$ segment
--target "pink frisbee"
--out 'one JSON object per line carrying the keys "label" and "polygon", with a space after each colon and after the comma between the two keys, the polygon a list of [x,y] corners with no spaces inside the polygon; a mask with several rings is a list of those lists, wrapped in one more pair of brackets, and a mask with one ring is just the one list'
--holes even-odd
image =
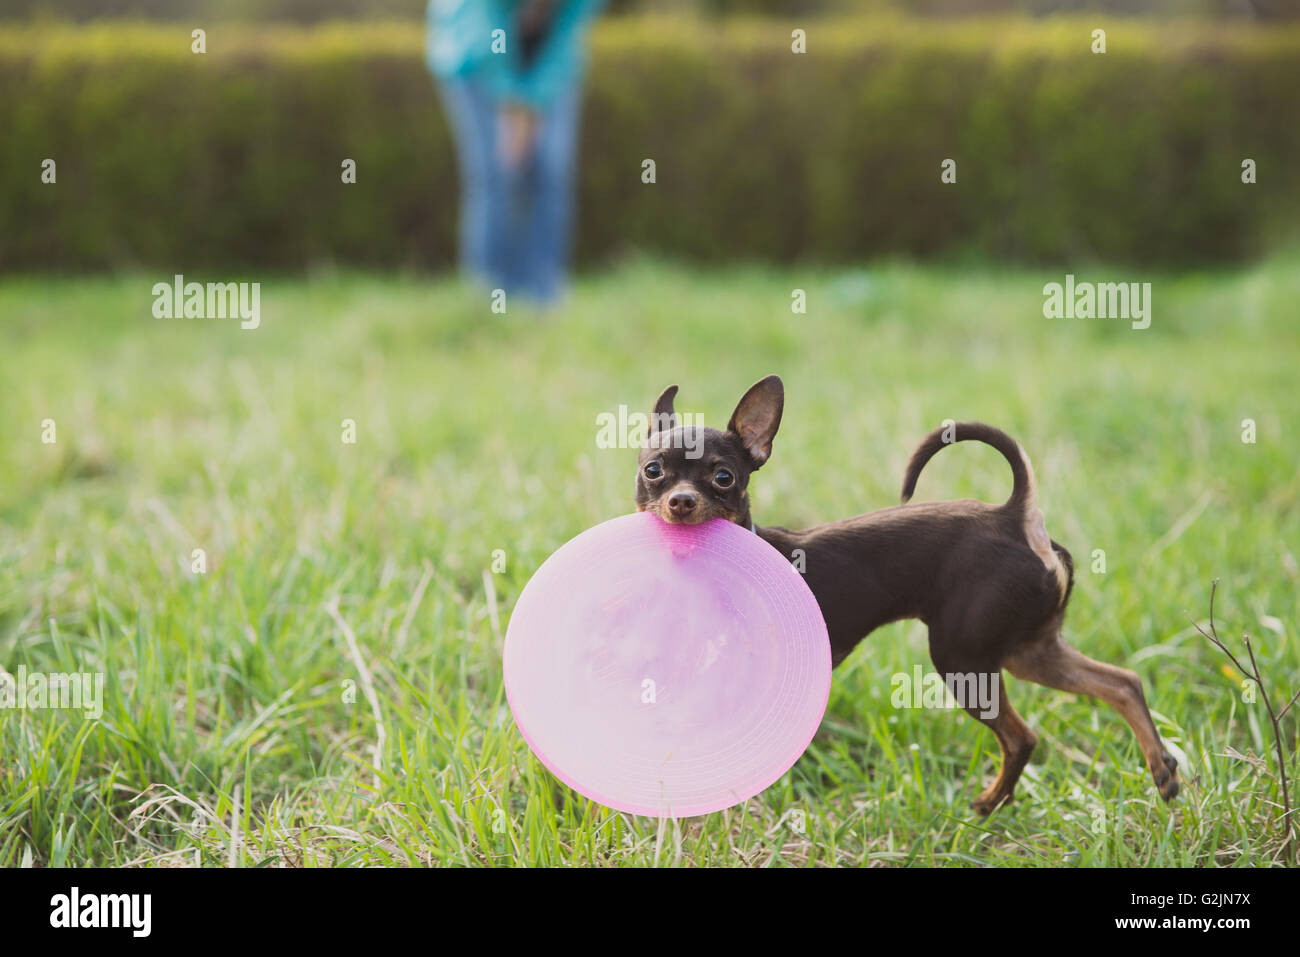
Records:
{"label": "pink frisbee", "polygon": [[580,534],[549,557],[524,588],[510,620],[504,647],[504,681],[515,723],[540,761],[572,789],[612,809],[658,817],[688,817],[722,810],[765,790],[793,765],[816,733],[827,704],[832,670],[827,630],[815,599],[792,563],[752,532],[721,519],[694,526],[669,524],[646,512],[612,519]]}

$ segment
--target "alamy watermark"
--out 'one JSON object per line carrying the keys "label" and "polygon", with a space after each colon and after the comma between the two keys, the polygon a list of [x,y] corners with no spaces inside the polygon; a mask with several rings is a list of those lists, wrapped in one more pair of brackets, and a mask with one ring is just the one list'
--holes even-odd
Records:
{"label": "alamy watermark", "polygon": [[901,672],[891,675],[891,705],[896,708],[950,709],[956,707],[977,709],[980,718],[996,718],[999,712],[999,673],[950,673],[943,675],[936,672],[925,673],[921,665],[915,665],[911,675]]}
{"label": "alamy watermark", "polygon": [[15,676],[0,667],[0,710],[83,710],[87,719],[96,720],[102,716],[104,673],[28,672],[25,666],[20,665]]}
{"label": "alamy watermark", "polygon": [[639,448],[646,444],[652,448],[684,448],[688,459],[700,458],[703,453],[703,418],[701,414],[685,413],[654,413],[630,412],[627,405],[620,405],[617,412],[601,412],[596,417],[595,423],[597,427],[596,444],[598,448]]}
{"label": "alamy watermark", "polygon": [[213,319],[240,318],[240,328],[247,330],[257,329],[260,324],[260,282],[206,282],[185,282],[183,274],[176,274],[171,283],[163,282],[155,283],[152,288],[154,299],[152,311],[156,318],[204,318]]}
{"label": "alamy watermark", "polygon": [[116,928],[129,929],[136,938],[149,937],[151,932],[151,894],[131,893],[114,894],[106,893],[83,893],[78,886],[72,886],[68,894],[56,894],[50,898],[51,911],[49,921],[50,927],[58,929],[99,928]]}
{"label": "alamy watermark", "polygon": [[1064,284],[1051,282],[1043,286],[1044,303],[1043,314],[1045,318],[1111,318],[1131,320],[1131,328],[1141,330],[1151,326],[1151,282],[1139,283],[1135,282],[1105,283],[1075,282],[1074,274],[1067,274]]}

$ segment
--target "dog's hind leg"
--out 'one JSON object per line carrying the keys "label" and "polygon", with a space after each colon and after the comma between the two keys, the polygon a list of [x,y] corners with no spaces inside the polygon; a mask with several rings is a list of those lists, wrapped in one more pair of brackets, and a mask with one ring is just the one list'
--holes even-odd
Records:
{"label": "dog's hind leg", "polygon": [[1172,800],[1179,790],[1176,760],[1166,752],[1147,707],[1140,677],[1134,672],[1090,659],[1072,647],[1057,633],[1044,641],[1020,648],[1003,662],[1003,666],[1015,677],[1058,689],[1093,696],[1109,703],[1125,718],[1135,734],[1160,795],[1167,801]]}
{"label": "dog's hind leg", "polygon": [[[987,815],[1000,806],[1013,800],[1015,786],[1036,746],[1037,736],[1014,709],[1009,700],[1000,668],[965,667],[948,654],[936,654],[935,639],[931,634],[931,656],[937,670],[959,703],[970,715],[993,731],[1001,748],[1002,763],[995,781],[972,802],[972,807],[982,815]],[[987,694],[977,696],[983,700],[972,701],[969,691],[973,687],[982,687]]]}
{"label": "dog's hind leg", "polygon": [[967,712],[993,730],[998,740],[1002,754],[1002,764],[996,780],[972,802],[972,807],[982,815],[987,815],[1000,806],[1013,800],[1015,787],[1037,743],[1037,736],[1010,704],[1001,672],[992,672],[993,678],[998,693],[996,717],[985,717],[980,707],[966,708]]}

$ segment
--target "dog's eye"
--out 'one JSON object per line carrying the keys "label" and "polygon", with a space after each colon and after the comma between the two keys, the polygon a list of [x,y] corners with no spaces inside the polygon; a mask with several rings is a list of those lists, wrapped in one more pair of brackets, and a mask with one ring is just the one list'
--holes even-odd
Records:
{"label": "dog's eye", "polygon": [[714,483],[722,488],[730,487],[734,482],[734,477],[730,471],[726,469],[718,469],[714,477]]}
{"label": "dog's eye", "polygon": [[658,462],[651,462],[645,466],[644,471],[646,478],[653,480],[657,480],[663,476],[663,470],[661,466]]}

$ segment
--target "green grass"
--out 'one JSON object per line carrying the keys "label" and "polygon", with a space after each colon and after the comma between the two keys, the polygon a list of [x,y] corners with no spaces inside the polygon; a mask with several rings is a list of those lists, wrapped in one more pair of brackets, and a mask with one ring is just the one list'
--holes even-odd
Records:
{"label": "green grass", "polygon": [[[1119,321],[1043,319],[1041,286],[1062,273],[936,269],[886,263],[858,272],[736,270],[704,273],[638,261],[578,284],[570,304],[549,318],[489,312],[485,298],[449,280],[331,274],[263,281],[261,329],[244,332],[232,321],[153,319],[150,274],[101,279],[4,279],[0,290],[0,662],[10,671],[103,671],[107,679],[101,720],[66,711],[0,711],[0,864],[305,865],[1268,865],[1280,854],[1268,717],[1183,614],[1204,618],[1211,578],[1221,578],[1217,618],[1225,635],[1250,631],[1276,699],[1300,688],[1300,484],[1296,472],[1299,259],[1292,256],[1243,270],[1190,276],[1079,276],[1154,282],[1154,323],[1140,332]],[[989,420],[1017,436],[1034,460],[1050,532],[1073,552],[1079,571],[1066,634],[1086,654],[1138,670],[1161,733],[1183,763],[1184,792],[1172,806],[1159,803],[1130,730],[1106,705],[1012,680],[1011,699],[1041,737],[1014,804],[982,821],[967,806],[997,770],[995,738],[960,712],[892,709],[889,676],[928,661],[923,625],[907,622],[878,631],[835,673],[828,713],[807,754],[772,789],[730,811],[670,824],[613,813],[561,787],[532,756],[511,721],[501,682],[501,643],[511,607],[533,569],[568,537],[631,508],[635,452],[596,448],[596,415],[625,405],[643,411],[667,383],[681,383],[678,405],[720,426],[749,383],[774,370],[785,378],[788,404],[773,459],[753,483],[759,523],[810,524],[893,504],[911,447],[943,418]],[[963,445],[927,468],[917,497],[1006,498],[1011,478],[994,451]],[[347,636],[326,607],[334,599],[373,683],[384,746]],[[1293,781],[1298,777],[1295,711],[1284,722]],[[808,315],[791,315],[793,288],[808,290]],[[208,573],[190,573],[192,549],[206,549]],[[356,420],[357,444],[341,442],[341,420]],[[1256,420],[1258,442],[1242,443],[1242,419]],[[45,418],[56,420],[57,443],[40,442]],[[1106,573],[1091,572],[1093,550],[1105,550]],[[506,552],[505,573],[490,572],[494,549]]]}

